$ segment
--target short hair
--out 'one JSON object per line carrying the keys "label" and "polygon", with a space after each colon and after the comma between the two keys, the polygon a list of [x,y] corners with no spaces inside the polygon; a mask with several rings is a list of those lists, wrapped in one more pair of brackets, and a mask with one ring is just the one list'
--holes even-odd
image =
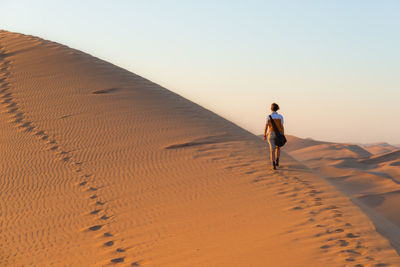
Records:
{"label": "short hair", "polygon": [[276,111],[279,110],[279,105],[275,103],[272,103],[271,105],[271,109],[272,111]]}

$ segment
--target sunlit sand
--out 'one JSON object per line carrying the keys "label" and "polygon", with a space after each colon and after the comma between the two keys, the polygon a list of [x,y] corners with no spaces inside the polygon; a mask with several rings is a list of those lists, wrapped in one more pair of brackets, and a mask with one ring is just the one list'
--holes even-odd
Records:
{"label": "sunlit sand", "polygon": [[[380,235],[367,215],[344,194],[300,162],[283,152],[280,171],[269,170],[267,146],[260,138],[194,103],[152,82],[97,58],[65,46],[35,37],[0,31],[0,121],[1,219],[0,266],[281,266],[394,266],[400,263],[399,256],[388,240]],[[398,195],[389,193],[389,188],[396,185],[395,181],[371,178],[380,187],[371,189],[371,182],[364,182],[349,170],[350,194],[367,194],[359,200],[364,203],[375,202],[367,193],[383,194],[384,201],[373,209],[382,214],[395,213],[394,207]],[[382,160],[386,155],[362,159],[373,162],[377,172],[393,175],[388,165],[398,166],[398,158],[391,161]],[[321,159],[327,148],[322,147],[310,155],[308,164],[321,162],[321,169],[331,167]],[[306,157],[308,151],[294,152],[295,157]],[[349,164],[347,159],[336,159],[338,164]],[[349,149],[348,155],[358,155],[359,151]],[[356,156],[353,164],[364,164]],[[364,184],[362,191],[352,192]]]}

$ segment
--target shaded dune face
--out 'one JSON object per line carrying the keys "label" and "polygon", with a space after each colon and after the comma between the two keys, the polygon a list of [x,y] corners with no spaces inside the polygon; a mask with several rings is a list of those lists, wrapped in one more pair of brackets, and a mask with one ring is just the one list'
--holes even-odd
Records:
{"label": "shaded dune face", "polygon": [[255,136],[210,111],[143,78],[111,64],[71,48],[34,37],[0,31],[0,116],[1,234],[0,266],[291,266],[342,266],[349,262],[362,265],[397,264],[398,256],[388,242],[378,234],[365,215],[347,199],[301,164],[283,152],[281,171],[270,172],[265,144]]}

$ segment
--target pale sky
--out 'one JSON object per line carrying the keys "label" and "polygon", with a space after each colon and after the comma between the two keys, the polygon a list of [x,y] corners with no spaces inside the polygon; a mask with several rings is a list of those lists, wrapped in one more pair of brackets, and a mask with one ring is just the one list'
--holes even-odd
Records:
{"label": "pale sky", "polygon": [[0,29],[34,35],[73,47],[120,66],[157,83],[213,111],[255,134],[263,133],[266,115],[272,102],[277,102],[285,119],[286,133],[327,141],[364,143],[383,141],[400,145],[400,1],[394,0],[370,1],[366,0],[304,1],[207,0],[195,1],[184,0],[100,1],[0,0]]}

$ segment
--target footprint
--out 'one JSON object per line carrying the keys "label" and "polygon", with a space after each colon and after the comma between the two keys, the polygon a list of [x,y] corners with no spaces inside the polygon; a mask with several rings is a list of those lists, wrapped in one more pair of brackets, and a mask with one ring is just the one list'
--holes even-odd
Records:
{"label": "footprint", "polygon": [[18,105],[14,102],[12,102],[5,107],[10,108],[12,108],[17,106]]}
{"label": "footprint", "polygon": [[94,215],[99,213],[101,210],[102,209],[97,209],[91,212],[89,213],[93,215]]}
{"label": "footprint", "polygon": [[90,199],[94,199],[97,198],[97,195],[94,195],[90,196]]}
{"label": "footprint", "polygon": [[322,192],[323,191],[318,191],[314,189],[313,188],[310,192],[309,190],[309,195],[311,196],[315,196],[317,194],[321,194]]}
{"label": "footprint", "polygon": [[118,248],[117,247],[116,252],[122,253],[126,251],[126,250],[122,248]]}
{"label": "footprint", "polygon": [[114,245],[114,241],[109,241],[104,243],[105,246],[109,246],[109,247]]}
{"label": "footprint", "polygon": [[293,207],[292,210],[301,210],[304,208],[300,206],[295,206],[297,207]]}
{"label": "footprint", "polygon": [[345,250],[344,250],[340,252],[345,252],[357,255],[361,255],[361,253],[357,251],[351,249]]}
{"label": "footprint", "polygon": [[91,187],[87,190],[90,191],[97,191],[98,189],[94,187]]}
{"label": "footprint", "polygon": [[94,225],[96,226],[92,226],[87,229],[91,231],[96,231],[102,228],[103,225]]}
{"label": "footprint", "polygon": [[125,257],[121,257],[119,258],[115,258],[110,261],[113,263],[119,263],[124,262]]}
{"label": "footprint", "polygon": [[136,261],[134,262],[133,263],[132,261],[131,266],[140,266],[140,263]]}
{"label": "footprint", "polygon": [[33,126],[29,126],[31,127],[26,128],[25,132],[29,132],[33,131],[35,127]]}
{"label": "footprint", "polygon": [[113,235],[111,233],[107,232],[103,234],[105,235],[103,236],[108,237],[113,237]]}
{"label": "footprint", "polygon": [[313,203],[315,204],[313,205],[318,206],[322,206],[323,204],[319,201],[317,201]]}
{"label": "footprint", "polygon": [[105,220],[109,219],[110,217],[111,216],[103,215],[104,216],[100,217],[100,219]]}
{"label": "footprint", "polygon": [[81,186],[83,186],[87,184],[87,181],[84,181],[78,184]]}
{"label": "footprint", "polygon": [[10,98],[11,97],[11,93],[7,93],[3,95],[2,98]]}
{"label": "footprint", "polygon": [[7,111],[9,113],[16,113],[18,110],[18,108],[14,107],[16,108],[13,108]]}
{"label": "footprint", "polygon": [[29,127],[31,124],[31,122],[26,122],[18,127],[22,128]]}
{"label": "footprint", "polygon": [[348,233],[346,236],[346,237],[351,238],[358,238],[359,236],[360,235],[356,235],[352,233]]}
{"label": "footprint", "polygon": [[15,119],[20,119],[22,122],[22,120],[24,117],[22,113],[18,113],[13,116]]}
{"label": "footprint", "polygon": [[5,104],[10,103],[12,100],[12,98],[7,98],[1,103]]}
{"label": "footprint", "polygon": [[97,200],[96,205],[105,205],[105,203],[100,201],[98,201]]}

